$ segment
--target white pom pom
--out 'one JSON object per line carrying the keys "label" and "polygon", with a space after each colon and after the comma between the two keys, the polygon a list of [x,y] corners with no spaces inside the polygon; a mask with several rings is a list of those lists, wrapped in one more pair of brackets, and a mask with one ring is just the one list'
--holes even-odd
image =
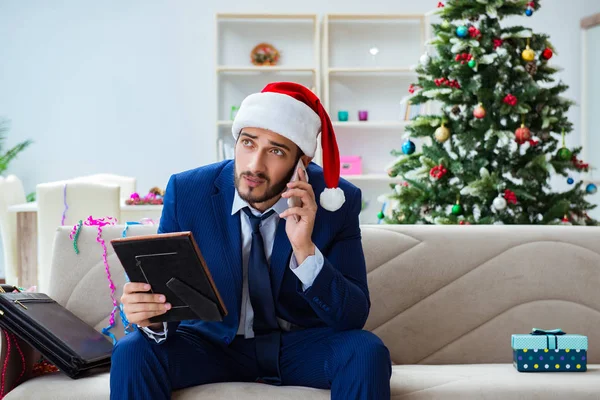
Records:
{"label": "white pom pom", "polygon": [[325,209],[332,212],[336,211],[342,206],[345,201],[345,196],[343,191],[339,188],[327,188],[320,194],[320,205]]}

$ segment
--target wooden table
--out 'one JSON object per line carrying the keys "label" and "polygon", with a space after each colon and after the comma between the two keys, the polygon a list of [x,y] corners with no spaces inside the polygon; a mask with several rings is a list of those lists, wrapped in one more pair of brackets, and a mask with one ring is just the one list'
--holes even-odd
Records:
{"label": "wooden table", "polygon": [[[37,284],[38,246],[37,217],[38,206],[36,202],[32,202],[22,204],[14,205],[8,208],[8,212],[16,213],[17,219],[17,243],[18,253],[17,266],[18,286],[26,288]],[[131,221],[139,221],[143,218],[151,218],[157,222],[162,212],[162,205],[128,205],[123,202],[121,205],[121,220],[126,222]]]}

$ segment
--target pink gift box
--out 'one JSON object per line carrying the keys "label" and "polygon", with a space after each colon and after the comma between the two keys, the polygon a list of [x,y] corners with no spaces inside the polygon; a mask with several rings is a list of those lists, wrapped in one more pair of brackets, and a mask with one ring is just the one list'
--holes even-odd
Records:
{"label": "pink gift box", "polygon": [[340,175],[358,175],[362,174],[362,160],[360,156],[340,156]]}

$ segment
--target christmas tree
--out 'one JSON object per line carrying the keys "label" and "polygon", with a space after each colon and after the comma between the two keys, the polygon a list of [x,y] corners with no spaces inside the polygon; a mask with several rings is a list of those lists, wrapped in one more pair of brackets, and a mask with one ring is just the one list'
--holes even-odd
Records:
{"label": "christmas tree", "polygon": [[[574,129],[566,115],[573,102],[560,95],[569,87],[552,77],[560,70],[551,61],[555,51],[547,35],[535,33],[522,26],[502,27],[500,21],[504,16],[519,15],[534,17],[540,6],[539,1],[507,0],[452,0],[438,5],[442,23],[432,25],[434,37],[429,44],[436,49],[435,55],[423,54],[417,68],[418,82],[410,86],[412,106],[432,101],[441,105],[439,115],[422,115],[412,119],[406,130],[408,138],[400,151],[391,151],[399,158],[388,170],[389,176],[401,178],[401,183],[393,185],[387,201],[390,207],[378,216],[387,223],[424,224],[561,224],[598,225],[586,212],[596,206],[585,201],[585,196],[596,191],[595,184],[584,185],[580,175],[591,168],[578,158],[581,148],[570,149],[565,146],[564,136]],[[561,174],[571,186],[565,192],[553,192],[549,181],[553,174]],[[412,138],[424,138],[422,149],[417,153]]]}

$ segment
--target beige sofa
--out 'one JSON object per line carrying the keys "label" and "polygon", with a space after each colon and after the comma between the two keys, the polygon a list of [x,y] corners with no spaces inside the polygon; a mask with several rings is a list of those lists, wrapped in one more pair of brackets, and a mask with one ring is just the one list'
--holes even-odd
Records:
{"label": "beige sofa", "polygon": [[[366,328],[379,335],[390,349],[394,364],[390,390],[394,399],[600,399],[600,234],[600,229],[579,227],[494,226],[363,226],[363,243],[368,268],[372,308]],[[105,326],[111,306],[100,247],[95,240],[96,231],[92,228],[84,230],[79,239],[80,256],[75,255],[67,228],[61,228],[57,236],[49,294],[97,329]],[[589,358],[588,373],[518,373],[512,365],[510,334],[529,332],[533,327],[550,329],[559,327],[568,332],[589,335]],[[109,399],[109,377],[107,373],[73,381],[60,373],[27,380],[7,395],[6,400],[27,399]],[[295,387],[272,387],[260,384],[228,383],[199,386],[176,392],[173,399],[237,399],[241,400],[290,399],[329,399],[329,391]],[[111,275],[121,288],[124,279],[121,267],[110,248]],[[5,384],[10,387],[18,371],[15,357],[11,357]],[[129,235],[154,232],[153,226],[134,226],[129,229]],[[122,227],[105,228],[105,240],[121,236]],[[0,363],[4,360],[6,347],[3,341]],[[120,324],[114,332],[123,334]]]}

